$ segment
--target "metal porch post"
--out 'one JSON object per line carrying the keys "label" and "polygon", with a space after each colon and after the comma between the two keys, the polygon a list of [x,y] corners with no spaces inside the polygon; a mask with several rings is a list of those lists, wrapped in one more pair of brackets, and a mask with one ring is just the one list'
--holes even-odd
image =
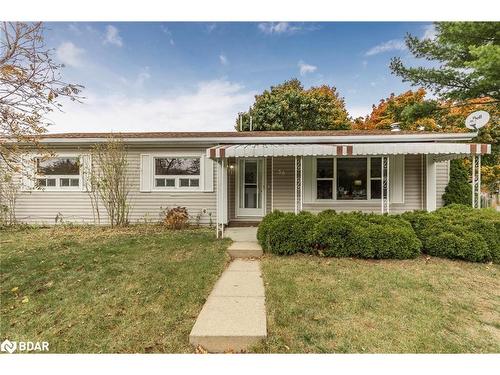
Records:
{"label": "metal porch post", "polygon": [[389,213],[390,209],[390,205],[389,201],[390,197],[390,187],[389,189],[390,184],[389,177],[390,179],[389,172],[390,167],[389,162],[389,156],[382,156],[382,164],[381,177],[382,181],[381,204],[381,214]]}
{"label": "metal porch post", "polygon": [[472,208],[481,208],[481,154],[472,156]]}
{"label": "metal porch post", "polygon": [[302,182],[303,178],[302,165],[302,156],[299,157],[295,156],[295,214],[297,214],[301,211],[303,206],[302,203]]}
{"label": "metal porch post", "polygon": [[216,226],[215,224],[216,232],[216,237],[218,240],[219,236],[219,230],[220,212],[219,208],[220,204],[219,205],[220,197],[220,163],[218,159],[216,162],[216,174],[217,178],[216,195]]}
{"label": "metal porch post", "polygon": [[271,212],[275,211],[274,210],[274,156],[271,156]]}
{"label": "metal porch post", "polygon": [[224,178],[225,170],[225,166],[226,162],[224,158],[221,161],[221,202],[220,202],[222,214],[221,217],[222,219],[220,223],[221,227],[220,229],[221,233],[221,238],[224,238],[224,232],[225,212],[225,197],[224,193],[225,189],[225,182]]}
{"label": "metal porch post", "polygon": [[300,199],[299,210],[299,212],[303,210],[303,156],[299,156],[301,157],[298,159],[300,171],[300,179],[298,188],[299,190],[299,194],[298,199]]}
{"label": "metal porch post", "polygon": [[294,166],[294,173],[295,171],[294,178],[295,186],[294,190],[295,200],[295,207],[294,211],[296,215],[298,213],[297,200],[297,179],[298,181],[297,174],[297,156],[295,156],[294,161],[295,161]]}

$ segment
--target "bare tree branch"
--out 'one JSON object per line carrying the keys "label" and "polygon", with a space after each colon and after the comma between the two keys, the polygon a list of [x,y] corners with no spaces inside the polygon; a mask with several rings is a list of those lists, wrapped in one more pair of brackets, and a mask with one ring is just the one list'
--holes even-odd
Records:
{"label": "bare tree branch", "polygon": [[18,158],[19,142],[29,142],[40,148],[37,137],[46,132],[50,123],[46,116],[53,110],[61,110],[62,104],[58,101],[64,97],[74,101],[80,101],[84,98],[80,96],[83,86],[76,84],[65,83],[62,79],[60,72],[64,65],[55,63],[52,57],[53,51],[45,45],[43,36],[44,30],[43,23],[2,22],[0,26],[0,158],[9,166],[14,165]]}

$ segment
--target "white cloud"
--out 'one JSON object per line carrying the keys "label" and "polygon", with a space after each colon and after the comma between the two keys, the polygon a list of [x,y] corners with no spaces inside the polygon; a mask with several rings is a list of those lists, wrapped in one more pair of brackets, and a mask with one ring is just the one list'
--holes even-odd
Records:
{"label": "white cloud", "polygon": [[316,71],[317,70],[317,66],[311,65],[306,63],[302,61],[299,61],[298,64],[300,75],[303,76],[309,73],[312,73]]}
{"label": "white cloud", "polygon": [[49,128],[51,133],[58,132],[135,131],[214,131],[233,130],[235,118],[238,112],[247,109],[253,101],[256,92],[245,90],[244,86],[224,80],[214,80],[199,83],[195,89],[189,92],[179,93],[170,93],[150,98],[134,96],[116,95],[109,96],[86,91],[84,95],[88,98],[82,103],[64,102],[64,112],[51,112],[51,120],[56,124]]}
{"label": "white cloud", "polygon": [[372,110],[371,106],[351,106],[347,105],[347,110],[349,114],[352,118],[364,117],[370,114]]}
{"label": "white cloud", "polygon": [[298,31],[302,28],[296,25],[293,25],[287,22],[265,22],[260,24],[259,22],[258,27],[260,31],[266,34],[290,34]]}
{"label": "white cloud", "polygon": [[216,23],[212,23],[208,25],[207,24],[206,29],[207,33],[211,33],[217,28],[217,24]]}
{"label": "white cloud", "polygon": [[424,30],[423,39],[429,39],[433,40],[436,38],[437,34],[437,32],[434,24],[424,25]]}
{"label": "white cloud", "polygon": [[109,25],[106,28],[105,38],[104,40],[104,44],[112,44],[121,47],[123,46],[123,42],[121,36],[119,35],[119,31],[115,26]]}
{"label": "white cloud", "polygon": [[69,32],[70,31],[76,34],[77,35],[81,35],[82,33],[82,32],[76,23],[72,23],[68,25]]}
{"label": "white cloud", "polygon": [[63,42],[57,47],[56,52],[57,59],[62,63],[68,66],[77,67],[82,66],[82,58],[85,51],[82,49],[76,46],[71,42]]}
{"label": "white cloud", "polygon": [[222,65],[227,65],[229,62],[227,58],[224,54],[220,54],[219,56],[219,60]]}
{"label": "white cloud", "polygon": [[163,25],[160,26],[160,27],[163,33],[168,37],[170,45],[174,46],[175,44],[172,33],[168,27]]}
{"label": "white cloud", "polygon": [[390,51],[400,50],[398,51],[406,50],[406,46],[403,40],[395,39],[394,39],[382,43],[375,46],[368,50],[365,54],[367,56],[371,56]]}
{"label": "white cloud", "polygon": [[144,85],[145,81],[149,80],[151,77],[151,75],[149,71],[149,67],[147,66],[141,70],[137,76],[135,83],[135,84],[137,87],[141,87]]}

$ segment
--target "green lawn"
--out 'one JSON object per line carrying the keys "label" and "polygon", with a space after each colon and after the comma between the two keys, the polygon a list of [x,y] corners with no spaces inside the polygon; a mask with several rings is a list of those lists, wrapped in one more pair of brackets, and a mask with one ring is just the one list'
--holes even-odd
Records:
{"label": "green lawn", "polygon": [[301,255],[289,257],[267,256],[263,259],[263,268],[268,318],[268,340],[254,349],[258,352],[313,353],[474,353],[500,352],[500,266],[452,261],[434,258],[427,260],[423,257],[414,260],[396,261],[375,261],[344,259],[332,259]]}
{"label": "green lawn", "polygon": [[157,226],[134,226],[128,228],[116,229],[88,227],[57,227],[50,229],[25,229],[0,231],[1,308],[0,339],[39,341],[49,341],[51,352],[67,353],[82,352],[98,353],[103,352],[194,352],[188,341],[189,333],[212,287],[228,261],[226,253],[227,241],[217,241],[212,230],[191,230],[172,232]]}

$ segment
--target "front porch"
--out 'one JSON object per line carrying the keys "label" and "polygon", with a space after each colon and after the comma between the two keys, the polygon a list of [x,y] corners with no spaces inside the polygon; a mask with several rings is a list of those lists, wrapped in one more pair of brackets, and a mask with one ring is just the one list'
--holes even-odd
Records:
{"label": "front porch", "polygon": [[266,214],[275,210],[298,213],[303,210],[317,213],[327,209],[339,211],[357,211],[383,213],[400,213],[413,210],[433,211],[443,205],[441,197],[448,182],[449,160],[470,155],[474,160],[473,187],[475,192],[472,204],[479,208],[480,178],[480,154],[489,153],[489,145],[478,145],[451,143],[414,143],[366,144],[347,145],[317,144],[258,144],[216,146],[207,150],[207,156],[215,160],[217,168],[216,184],[217,194],[217,233],[223,235],[224,226],[246,226],[257,225]]}

